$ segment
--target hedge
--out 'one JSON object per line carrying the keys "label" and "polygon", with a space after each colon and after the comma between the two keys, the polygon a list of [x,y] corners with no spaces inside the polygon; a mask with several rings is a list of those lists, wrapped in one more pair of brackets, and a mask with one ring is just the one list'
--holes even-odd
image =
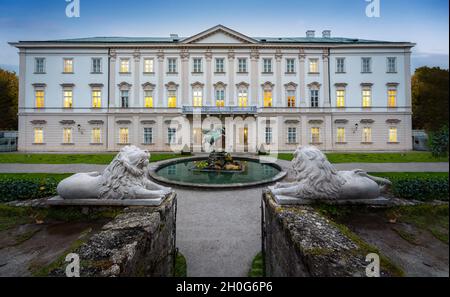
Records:
{"label": "hedge", "polygon": [[395,197],[407,199],[412,199],[421,201],[438,200],[442,200],[449,201],[449,181],[447,177],[435,176],[430,177],[408,178],[397,177],[389,179],[393,182],[392,192]]}
{"label": "hedge", "polygon": [[53,178],[29,178],[25,179],[9,178],[0,179],[0,202],[8,202],[18,200],[25,200],[42,198],[56,196],[56,188],[58,184],[57,180]]}

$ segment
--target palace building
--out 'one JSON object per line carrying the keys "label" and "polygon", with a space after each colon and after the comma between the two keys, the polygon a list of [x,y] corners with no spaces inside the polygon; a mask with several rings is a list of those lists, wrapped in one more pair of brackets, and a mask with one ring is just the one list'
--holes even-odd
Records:
{"label": "palace building", "polygon": [[119,151],[124,145],[133,144],[150,151],[169,151],[187,146],[194,152],[202,151],[203,134],[207,130],[223,127],[224,135],[218,145],[229,151],[256,152],[263,144],[266,151],[292,151],[299,145],[311,144],[328,151],[399,151],[412,149],[410,59],[413,44],[408,42],[392,42],[333,37],[330,31],[324,31],[318,36],[312,31],[307,31],[305,37],[251,37],[219,25],[186,39],[174,34],[166,38],[143,37],[139,38],[103,37],[42,41],[22,41],[10,44],[19,49],[20,62],[19,121],[18,147],[20,151],[40,152],[75,151],[86,152]]}

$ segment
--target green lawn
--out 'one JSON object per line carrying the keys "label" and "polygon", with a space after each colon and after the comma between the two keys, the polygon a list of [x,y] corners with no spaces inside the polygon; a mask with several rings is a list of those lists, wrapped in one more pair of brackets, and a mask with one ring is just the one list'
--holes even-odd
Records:
{"label": "green lawn", "polygon": [[375,172],[369,174],[380,177],[389,178],[421,178],[442,177],[449,177],[449,173],[447,172]]}
{"label": "green lawn", "polygon": [[[331,163],[397,163],[420,162],[448,162],[448,157],[444,157],[438,158],[433,157],[430,152],[406,152],[404,153],[327,153],[326,155],[328,159]],[[293,156],[291,153],[290,153],[282,153],[278,155],[278,159],[291,161]]]}
{"label": "green lawn", "polygon": [[[116,154],[112,154],[107,153],[103,154],[20,154],[0,154],[0,163],[11,163],[34,164],[109,164],[113,159]],[[180,154],[170,153],[152,153],[150,161],[152,162],[174,158],[182,157]]]}

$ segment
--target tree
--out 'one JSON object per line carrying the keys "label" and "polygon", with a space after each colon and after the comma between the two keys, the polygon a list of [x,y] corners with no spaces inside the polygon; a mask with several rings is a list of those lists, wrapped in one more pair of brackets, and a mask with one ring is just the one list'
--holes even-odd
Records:
{"label": "tree", "polygon": [[18,128],[18,78],[15,72],[5,71],[7,70],[0,69],[0,130],[17,130]]}
{"label": "tree", "polygon": [[439,131],[443,127],[448,125],[449,119],[449,71],[435,67],[431,68],[427,67],[421,67],[416,70],[412,78],[412,98],[413,120],[413,129],[423,129],[429,132]]}

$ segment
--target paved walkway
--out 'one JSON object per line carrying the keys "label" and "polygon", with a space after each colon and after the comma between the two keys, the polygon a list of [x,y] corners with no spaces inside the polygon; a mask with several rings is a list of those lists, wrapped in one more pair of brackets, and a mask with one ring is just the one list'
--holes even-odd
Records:
{"label": "paved walkway", "polygon": [[[334,165],[339,170],[361,169],[370,172],[449,172],[449,163],[343,163]],[[61,164],[63,165],[55,164],[0,164],[0,173],[75,173],[82,172],[103,171],[106,167],[106,165],[79,164]],[[289,166],[290,162],[289,161],[279,160],[279,164],[283,166]]]}

